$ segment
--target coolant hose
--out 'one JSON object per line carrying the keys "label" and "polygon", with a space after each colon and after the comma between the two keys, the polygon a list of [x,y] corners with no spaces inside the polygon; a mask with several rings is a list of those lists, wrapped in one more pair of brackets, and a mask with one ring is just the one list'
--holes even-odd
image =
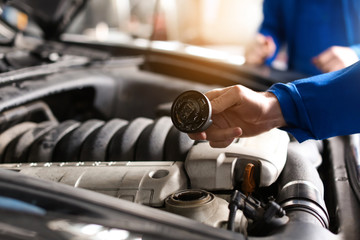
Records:
{"label": "coolant hose", "polygon": [[[319,154],[317,148],[309,148],[308,146],[300,144],[296,142],[291,142],[288,147],[288,152],[287,161],[282,173],[280,176],[280,184],[281,188],[277,201],[286,212],[288,217],[293,221],[310,222],[328,228],[329,224],[329,219],[324,200],[324,189],[323,184],[317,171],[308,156],[318,156]],[[311,153],[308,151],[314,151]]]}

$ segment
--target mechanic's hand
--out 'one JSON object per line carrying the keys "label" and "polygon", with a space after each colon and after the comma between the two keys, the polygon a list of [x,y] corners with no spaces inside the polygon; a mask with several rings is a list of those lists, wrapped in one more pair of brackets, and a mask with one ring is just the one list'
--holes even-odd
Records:
{"label": "mechanic's hand", "polygon": [[215,89],[205,94],[209,99],[211,103],[213,112],[212,117],[213,123],[206,131],[199,133],[195,133],[189,134],[190,138],[197,140],[208,140],[211,146],[220,148],[230,145],[235,138],[253,136],[264,132],[276,127],[286,126],[285,121],[283,117],[279,103],[275,95],[269,92],[255,92],[241,85],[237,85],[221,89]]}
{"label": "mechanic's hand", "polygon": [[246,63],[251,64],[255,64],[259,65],[264,63],[267,58],[272,56],[275,52],[276,48],[276,46],[272,37],[262,35],[262,34],[258,33],[255,38],[254,42],[250,45],[245,54]]}
{"label": "mechanic's hand", "polygon": [[353,51],[350,47],[332,46],[312,59],[314,65],[324,73],[329,72],[335,71],[349,66],[358,61],[359,59],[354,50]]}

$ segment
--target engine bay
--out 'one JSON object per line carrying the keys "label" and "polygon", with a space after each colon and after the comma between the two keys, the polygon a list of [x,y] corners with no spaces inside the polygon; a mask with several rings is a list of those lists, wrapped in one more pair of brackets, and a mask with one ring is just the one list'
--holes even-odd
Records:
{"label": "engine bay", "polygon": [[[247,235],[264,236],[277,225],[282,226],[288,222],[291,214],[298,218],[305,214],[304,219],[325,228],[329,228],[329,218],[324,202],[324,193],[323,186],[316,169],[322,162],[317,142],[311,142],[300,145],[294,141],[290,143],[288,134],[277,129],[256,137],[240,139],[225,149],[212,149],[207,142],[195,142],[189,139],[187,135],[175,129],[169,116],[169,105],[176,95],[187,89],[207,90],[211,87],[139,71],[124,60],[124,67],[109,65],[90,70],[77,70],[66,73],[50,75],[38,80],[22,82],[18,85],[6,87],[10,99],[3,97],[0,105],[2,109],[0,144],[1,167],[12,170],[31,176],[93,191],[182,215],[218,228],[227,228],[229,215],[229,203],[233,202],[240,211],[233,210],[234,217],[232,229]],[[246,182],[252,189],[243,196],[231,196],[234,189],[244,192],[242,186]],[[294,167],[306,152],[306,159],[301,160],[300,172],[293,172]]]}
{"label": "engine bay", "polygon": [[[244,65],[244,56],[225,57],[209,50],[171,41],[164,42],[154,34],[167,22],[162,14],[153,16],[152,31],[139,25],[133,16],[124,27],[141,32],[149,32],[149,38],[139,38],[137,31],[126,38],[126,43],[115,41],[114,27],[101,21],[91,21],[106,12],[106,21],[112,17],[109,13],[115,11],[116,19],[124,14],[123,9],[96,0],[92,10],[91,1],[79,0],[75,1],[9,0],[1,2],[0,37],[0,239],[37,240],[102,239],[145,240],[161,239],[238,240],[312,239],[357,240],[360,234],[360,135],[340,136],[319,141],[311,140],[300,143],[292,136],[281,129],[275,129],[254,137],[236,139],[226,148],[212,148],[207,141],[192,141],[185,132],[195,132],[211,125],[211,105],[203,94],[211,89],[240,84],[257,91],[264,91],[276,82],[286,83],[306,76],[300,73],[263,66]],[[194,103],[206,108],[196,124],[189,126],[188,116],[193,113],[192,105],[179,95],[190,91]],[[184,133],[176,129],[171,119],[173,102],[180,103],[174,110]],[[179,35],[195,36],[195,43],[203,41],[191,31],[179,31]],[[100,35],[111,35],[111,41],[102,43]],[[131,11],[137,12],[137,6],[143,1],[134,1]],[[155,14],[160,1],[153,2]],[[129,5],[126,1],[113,1],[120,4]],[[112,11],[102,12],[103,6]],[[191,27],[198,25],[191,21]]]}
{"label": "engine bay", "polygon": [[[332,185],[323,185],[332,179],[332,168],[328,164],[331,153],[328,141],[307,141],[300,144],[285,132],[277,129],[255,137],[238,139],[225,149],[214,149],[206,142],[195,142],[174,127],[170,118],[171,103],[180,93],[191,89],[205,92],[218,86],[201,83],[144,71],[137,66],[144,60],[140,57],[122,57],[93,63],[90,68],[74,64],[69,68],[58,67],[39,73],[29,71],[26,82],[19,71],[19,79],[11,79],[3,83],[0,104],[0,167],[25,175],[89,190],[186,217],[213,227],[237,232],[254,239],[296,237],[301,229],[306,229],[306,239],[333,237],[338,233],[339,221],[336,216],[336,202],[333,198]],[[32,66],[37,70],[43,71],[42,66]],[[5,75],[19,70],[13,70],[0,74]],[[81,58],[72,58],[77,62]]]}

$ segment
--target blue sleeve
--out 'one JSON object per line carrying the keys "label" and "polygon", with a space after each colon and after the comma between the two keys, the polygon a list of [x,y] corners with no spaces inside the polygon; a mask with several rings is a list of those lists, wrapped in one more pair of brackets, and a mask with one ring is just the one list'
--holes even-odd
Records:
{"label": "blue sleeve", "polygon": [[299,80],[285,84],[279,83],[274,85],[268,90],[276,95],[279,101],[284,118],[288,125],[283,129],[291,133],[300,142],[310,139],[323,139],[335,136],[346,135],[360,132],[360,61],[349,67],[338,71]]}
{"label": "blue sleeve", "polygon": [[264,0],[263,7],[263,21],[260,27],[260,28],[259,32],[264,35],[267,36],[271,36],[273,39],[276,45],[276,51],[274,55],[270,58],[268,59],[266,63],[269,64],[274,60],[280,48],[284,38],[284,34],[283,25],[281,17],[281,1],[277,0]]}

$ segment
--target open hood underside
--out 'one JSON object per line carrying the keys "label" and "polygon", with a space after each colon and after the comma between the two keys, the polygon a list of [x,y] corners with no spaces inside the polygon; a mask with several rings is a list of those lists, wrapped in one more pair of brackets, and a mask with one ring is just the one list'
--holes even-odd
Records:
{"label": "open hood underside", "polygon": [[60,35],[65,29],[74,17],[86,3],[88,0],[50,0],[52,1],[44,0],[1,0],[2,4],[8,5],[16,8],[22,11],[28,15],[33,21],[37,23],[44,33],[44,37],[47,39],[53,39]]}

